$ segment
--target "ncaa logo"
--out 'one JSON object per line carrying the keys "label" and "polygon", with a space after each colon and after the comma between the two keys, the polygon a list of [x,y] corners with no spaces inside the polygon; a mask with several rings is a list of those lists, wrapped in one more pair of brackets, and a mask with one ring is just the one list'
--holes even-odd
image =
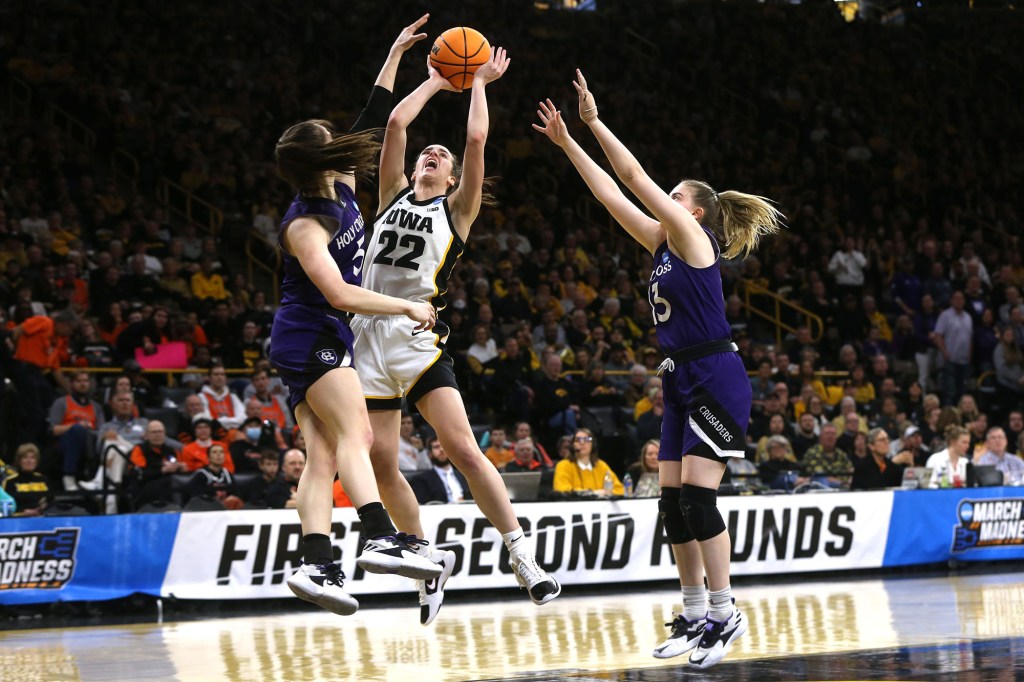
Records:
{"label": "ncaa logo", "polygon": [[958,510],[961,523],[966,525],[972,523],[974,516],[974,505],[969,501],[964,500],[960,505]]}
{"label": "ncaa logo", "polygon": [[317,352],[316,356],[324,363],[332,366],[337,364],[338,360],[338,356],[333,349],[325,349]]}

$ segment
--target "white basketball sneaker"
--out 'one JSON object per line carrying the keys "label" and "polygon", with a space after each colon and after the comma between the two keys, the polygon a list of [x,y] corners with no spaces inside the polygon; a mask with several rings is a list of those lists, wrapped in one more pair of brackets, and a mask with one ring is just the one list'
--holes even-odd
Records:
{"label": "white basketball sneaker", "polygon": [[706,616],[692,621],[687,620],[683,615],[674,614],[674,621],[664,624],[672,629],[668,638],[654,649],[653,654],[654,658],[665,659],[675,657],[692,650],[699,644],[706,625]]}
{"label": "white basketball sneaker", "polygon": [[441,573],[438,577],[423,581],[418,581],[420,612],[420,623],[428,626],[436,617],[444,599],[444,590],[446,582],[451,576],[455,567],[456,557],[454,552],[447,550],[431,550],[431,560],[443,566]]}
{"label": "white basketball sneaker", "polygon": [[394,536],[387,536],[367,540],[356,563],[367,572],[382,574],[395,574],[419,580],[427,580],[440,576],[443,570],[443,566],[416,552],[417,546],[427,543],[414,536],[399,532]]}
{"label": "white basketball sneaker", "polygon": [[705,630],[697,647],[690,655],[689,664],[694,667],[705,669],[714,666],[724,658],[734,642],[746,632],[748,627],[747,620],[738,608],[734,608],[733,614],[723,623],[707,617]]}
{"label": "white basketball sneaker", "polygon": [[343,589],[344,574],[340,566],[336,563],[318,565],[303,563],[300,567],[287,581],[287,585],[296,596],[304,600],[315,604],[333,613],[344,616],[354,614],[359,607],[358,601]]}
{"label": "white basketball sneaker", "polygon": [[532,553],[518,552],[512,551],[510,555],[510,565],[520,586],[526,588],[531,599],[536,605],[542,605],[554,599],[560,594],[561,588],[559,583],[538,565],[535,557]]}

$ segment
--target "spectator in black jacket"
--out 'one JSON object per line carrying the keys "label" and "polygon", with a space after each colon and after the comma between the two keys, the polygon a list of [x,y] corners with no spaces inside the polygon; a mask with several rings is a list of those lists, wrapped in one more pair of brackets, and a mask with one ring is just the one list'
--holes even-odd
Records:
{"label": "spectator in black jacket", "polygon": [[551,353],[544,358],[542,370],[534,382],[534,402],[537,413],[537,421],[544,425],[556,436],[567,435],[575,432],[580,409],[575,385],[566,377],[562,376],[562,360],[557,354]]}
{"label": "spectator in black jacket", "polygon": [[445,503],[472,500],[472,494],[466,479],[451,463],[446,453],[437,438],[431,438],[428,442],[428,455],[432,464],[432,468],[413,478],[410,484],[420,504],[435,502]]}
{"label": "spectator in black jacket", "polygon": [[889,436],[883,428],[874,428],[869,430],[866,437],[868,449],[868,454],[864,457],[854,457],[854,472],[850,489],[858,490],[882,489],[901,485],[904,468],[914,464],[913,454],[908,450],[903,451],[888,460],[889,444]]}

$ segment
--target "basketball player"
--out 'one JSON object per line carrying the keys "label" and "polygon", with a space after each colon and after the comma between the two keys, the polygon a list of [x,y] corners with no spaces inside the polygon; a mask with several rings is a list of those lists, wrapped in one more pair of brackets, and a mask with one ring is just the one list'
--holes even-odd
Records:
{"label": "basketball player", "polygon": [[661,494],[659,508],[677,563],[683,595],[684,612],[673,621],[671,636],[653,651],[656,658],[669,658],[692,650],[690,665],[705,669],[722,660],[732,643],[746,631],[748,623],[732,599],[729,575],[730,539],[717,503],[717,493],[728,457],[744,457],[745,432],[753,399],[750,384],[726,322],[719,264],[721,239],[728,259],[753,250],[760,236],[778,231],[781,215],[763,198],[732,191],[719,193],[703,182],[685,179],[667,193],[657,187],[630,152],[598,118],[597,106],[579,70],[575,81],[581,118],[595,135],[617,175],[654,216],[650,218],[625,196],[613,179],[569,136],[566,126],[550,99],[539,104],[540,125],[533,125],[565,152],[598,200],[602,202],[623,228],[655,257],[648,291],[659,343],[669,353],[663,365],[665,407],[659,463]]}
{"label": "basketball player", "polygon": [[415,329],[426,334],[433,326],[437,314],[428,302],[405,300],[379,294],[360,287],[363,261],[364,225],[354,196],[355,176],[370,173],[379,145],[365,128],[379,127],[387,109],[399,59],[407,48],[426,35],[414,33],[427,19],[426,15],[400,33],[379,76],[370,100],[349,134],[339,134],[327,120],[308,120],[286,130],[276,145],[277,171],[299,191],[281,222],[278,239],[284,267],[280,307],[272,326],[270,359],[290,391],[289,401],[306,441],[308,459],[297,489],[297,506],[303,530],[301,567],[287,582],[294,594],[342,616],[356,612],[359,603],[343,589],[344,574],[334,559],[330,541],[333,479],[337,473],[357,512],[367,539],[357,563],[369,572],[393,573],[421,579],[440,575],[440,567],[415,551],[421,541],[397,532],[381,501],[368,457],[372,433],[352,361],[353,334],[347,322],[352,313],[404,315]]}
{"label": "basketball player", "polygon": [[[478,447],[444,346],[448,331],[442,323],[431,331],[422,331],[404,317],[392,315],[359,315],[351,323],[356,336],[356,365],[367,401],[374,438],[371,457],[381,494],[401,530],[423,537],[417,500],[397,464],[402,397],[415,405],[435,431],[450,460],[466,478],[478,507],[503,536],[515,576],[536,604],[543,604],[558,596],[561,586],[541,569],[515,515],[500,475]],[[368,239],[364,285],[375,291],[411,300],[428,301],[443,309],[448,277],[462,251],[482,202],[484,178],[484,150],[489,124],[485,86],[503,75],[509,64],[504,48],[494,48],[490,60],[477,70],[472,85],[463,165],[446,147],[434,143],[418,155],[411,178],[406,178],[404,164],[408,126],[435,93],[455,88],[430,66],[427,80],[396,106],[387,124],[380,161],[380,211]],[[433,622],[443,599],[443,588],[454,567],[455,553],[424,547],[419,550],[444,567],[439,579],[420,584],[421,624]]]}

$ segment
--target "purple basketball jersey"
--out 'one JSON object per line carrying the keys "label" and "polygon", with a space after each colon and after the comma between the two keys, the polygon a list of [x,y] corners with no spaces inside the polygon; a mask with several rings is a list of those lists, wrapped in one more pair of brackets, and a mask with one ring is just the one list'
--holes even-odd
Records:
{"label": "purple basketball jersey", "polygon": [[278,240],[282,256],[284,276],[281,285],[281,305],[298,304],[317,307],[328,307],[328,301],[304,271],[297,258],[287,252],[280,243],[283,230],[290,222],[300,217],[322,217],[336,227],[329,242],[329,251],[346,282],[356,286],[361,286],[365,234],[364,223],[353,192],[346,184],[335,182],[338,201],[325,198],[297,195],[282,220]]}
{"label": "purple basketball jersey", "polygon": [[713,244],[716,256],[715,263],[705,268],[695,268],[671,252],[666,241],[656,250],[649,288],[649,301],[651,305],[659,343],[662,349],[667,353],[710,341],[727,339],[731,338],[731,329],[726,320],[722,283],[718,258],[719,250],[716,238],[705,229],[706,234]]}

